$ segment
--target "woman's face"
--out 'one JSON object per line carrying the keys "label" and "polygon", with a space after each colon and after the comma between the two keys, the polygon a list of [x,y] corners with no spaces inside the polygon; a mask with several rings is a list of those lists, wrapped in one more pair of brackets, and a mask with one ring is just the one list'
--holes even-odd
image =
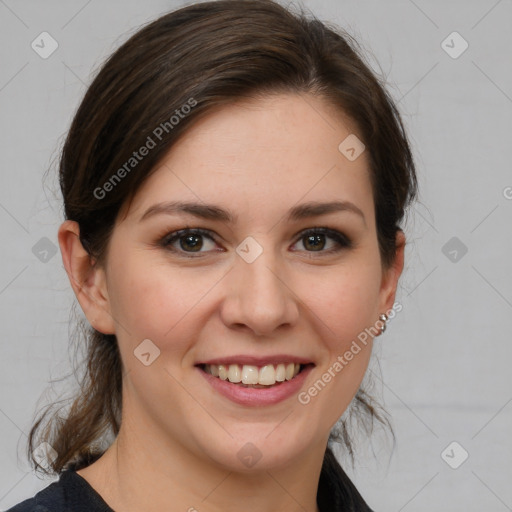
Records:
{"label": "woman's face", "polygon": [[[373,345],[370,337],[360,335],[377,323],[379,315],[391,309],[401,263],[384,274],[378,249],[374,206],[366,151],[354,159],[360,149],[349,138],[340,152],[340,143],[358,130],[319,98],[289,94],[225,106],[198,122],[175,146],[137,194],[125,217],[114,228],[102,281],[108,306],[103,322],[117,336],[124,366],[123,415],[132,430],[161,445],[237,471],[283,467],[326,445],[329,432],[353,398],[365,373]],[[244,382],[261,382],[258,388],[230,382],[242,378]],[[287,382],[296,368],[300,364],[301,373]]]}

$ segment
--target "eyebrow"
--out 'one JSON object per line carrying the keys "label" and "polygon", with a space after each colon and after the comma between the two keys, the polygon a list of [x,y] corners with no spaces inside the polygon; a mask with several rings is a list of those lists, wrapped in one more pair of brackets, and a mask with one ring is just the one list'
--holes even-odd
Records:
{"label": "eyebrow", "polygon": [[[180,213],[189,214],[199,218],[210,220],[220,221],[228,223],[237,223],[238,216],[225,209],[215,205],[194,202],[172,201],[155,204],[148,208],[140,218],[138,223],[156,215],[161,214],[175,215]],[[334,201],[325,203],[315,202],[307,202],[291,208],[285,217],[286,221],[290,222],[332,213],[337,212],[349,212],[354,213],[361,217],[366,225],[366,220],[364,214],[361,209],[354,204],[348,201]]]}

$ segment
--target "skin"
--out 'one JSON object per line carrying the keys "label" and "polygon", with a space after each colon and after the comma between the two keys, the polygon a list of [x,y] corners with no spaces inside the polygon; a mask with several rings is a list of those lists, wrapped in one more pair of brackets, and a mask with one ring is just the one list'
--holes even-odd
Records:
{"label": "skin", "polygon": [[[403,264],[404,236],[398,231],[396,262],[383,269],[377,241],[374,206],[366,151],[351,163],[337,148],[350,133],[358,133],[355,125],[321,99],[307,95],[281,94],[224,106],[199,121],[183,136],[137,193],[125,218],[117,219],[104,267],[94,264],[80,244],[76,222],[64,221],[58,235],[65,269],[85,315],[96,330],[117,336],[124,368],[122,428],[116,440],[97,462],[79,472],[115,510],[140,511],[182,510],[217,511],[239,510],[241,502],[246,512],[317,510],[316,493],[322,460],[330,430],[352,400],[364,376],[371,353],[372,340],[305,406],[294,396],[278,404],[256,407],[237,405],[213,390],[194,366],[198,361],[237,354],[262,355],[285,353],[308,358],[316,364],[301,391],[308,390],[349,347],[361,331],[375,325],[379,315],[391,309]],[[190,215],[157,215],[139,223],[140,215],[156,202],[186,200],[218,205],[238,216],[237,223],[196,218]],[[336,212],[292,222],[283,219],[291,207],[310,201],[326,202],[348,200],[360,209],[364,217],[351,211]],[[214,238],[198,237],[204,243],[198,258],[184,239],[173,242],[176,253],[157,244],[165,235],[187,227],[208,229]],[[321,235],[318,251],[300,233],[306,229],[325,226],[342,232],[352,240],[353,246],[328,254],[329,249],[338,247],[334,239]],[[263,247],[263,254],[249,264],[234,251],[250,235]],[[133,352],[144,339],[149,339],[160,349],[160,356],[146,367]],[[255,445],[263,457],[251,468],[243,466],[236,454],[248,441]]]}

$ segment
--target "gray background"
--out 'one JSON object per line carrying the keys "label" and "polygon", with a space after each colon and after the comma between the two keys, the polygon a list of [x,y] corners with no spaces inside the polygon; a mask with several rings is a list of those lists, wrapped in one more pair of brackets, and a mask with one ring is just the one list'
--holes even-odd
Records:
{"label": "gray background", "polygon": [[[356,468],[347,470],[362,494],[376,511],[512,511],[512,419],[511,324],[512,292],[511,252],[512,188],[512,65],[512,2],[508,0],[455,1],[395,0],[391,1],[313,0],[302,3],[319,17],[343,26],[363,44],[372,67],[386,76],[410,134],[420,177],[421,201],[411,210],[406,230],[409,240],[406,266],[397,299],[404,305],[374,349],[381,368],[373,365],[377,391],[393,419],[397,440],[394,452],[378,432],[371,445],[362,443]],[[68,319],[74,297],[58,251],[57,228],[63,219],[54,171],[44,188],[43,173],[54,161],[73,114],[96,67],[141,24],[184,3],[173,1],[46,1],[0,0],[0,226],[2,238],[0,285],[2,339],[0,415],[0,509],[6,509],[51,483],[34,476],[24,457],[25,443],[35,410],[72,389],[72,380],[51,391],[48,380],[61,377],[70,370]],[[30,46],[42,31],[48,31],[60,46],[48,59],[42,59]],[[456,30],[470,46],[456,59],[452,54],[462,48],[460,39],[447,38],[451,57],[441,43]],[[463,449],[470,457],[455,469],[462,459]],[[42,251],[53,246],[56,253]]]}

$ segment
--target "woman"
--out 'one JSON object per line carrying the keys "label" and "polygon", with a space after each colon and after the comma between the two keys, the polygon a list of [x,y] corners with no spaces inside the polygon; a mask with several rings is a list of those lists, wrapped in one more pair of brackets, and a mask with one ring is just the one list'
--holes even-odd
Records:
{"label": "woman", "polygon": [[39,436],[42,415],[31,430],[28,451],[36,466],[61,478],[36,495],[12,508],[13,512],[34,510],[145,511],[175,510],[224,511],[242,507],[246,510],[371,511],[334,457],[330,444],[338,437],[352,456],[352,444],[343,415],[349,406],[367,421],[384,420],[360,386],[371,355],[373,338],[384,332],[387,319],[394,314],[395,291],[403,266],[405,239],[400,224],[417,188],[413,159],[398,111],[379,81],[359,57],[350,38],[302,14],[296,14],[269,0],[225,0],[194,4],[163,16],[138,31],[109,58],[87,91],[70,128],[60,161],[60,181],[66,216],[58,235],[64,266],[89,325],[87,370],[80,393],[65,419],[52,420]]}

